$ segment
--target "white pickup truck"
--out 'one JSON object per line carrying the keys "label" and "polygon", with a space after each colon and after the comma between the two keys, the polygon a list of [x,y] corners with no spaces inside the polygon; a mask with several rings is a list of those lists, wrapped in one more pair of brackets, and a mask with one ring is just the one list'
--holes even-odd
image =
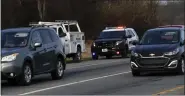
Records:
{"label": "white pickup truck", "polygon": [[30,26],[36,26],[49,27],[55,29],[60,38],[61,42],[62,40],[62,44],[64,47],[64,49],[63,49],[65,53],[68,58],[72,57],[74,61],[80,61],[82,57],[82,52],[85,52],[85,39],[84,32],[81,32],[81,30],[77,21],[67,20],[57,20],[54,22],[44,22],[30,23]]}

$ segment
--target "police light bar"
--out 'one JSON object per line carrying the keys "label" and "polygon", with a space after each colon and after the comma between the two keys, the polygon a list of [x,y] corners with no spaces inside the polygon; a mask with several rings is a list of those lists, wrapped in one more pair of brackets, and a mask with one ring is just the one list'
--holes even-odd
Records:
{"label": "police light bar", "polygon": [[123,29],[127,27],[125,26],[120,26],[116,27],[107,27],[104,29]]}

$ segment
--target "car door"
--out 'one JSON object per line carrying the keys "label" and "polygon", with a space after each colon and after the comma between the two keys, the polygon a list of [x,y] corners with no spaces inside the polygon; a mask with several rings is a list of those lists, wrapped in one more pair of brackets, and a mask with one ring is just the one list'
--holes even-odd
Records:
{"label": "car door", "polygon": [[136,34],[133,34],[135,33],[131,30],[128,30],[130,35],[133,37],[130,38],[129,45],[129,50],[130,50],[134,47],[136,46],[132,44],[132,42],[137,40],[137,38]]}
{"label": "car door", "polygon": [[41,29],[40,31],[39,29],[39,32],[41,36],[43,42],[43,46],[46,50],[45,56],[44,57],[46,58],[42,59],[46,62],[42,65],[43,71],[48,71],[51,69],[52,69],[52,64],[55,54],[54,43],[51,38],[49,31],[50,30],[45,29]]}
{"label": "car door", "polygon": [[[62,42],[64,46],[64,52],[65,54],[69,54],[70,52],[70,37],[67,35],[63,37],[60,37],[60,39]],[[58,35],[61,36],[61,34],[65,33],[64,32],[61,26],[60,28],[59,26],[58,31]]]}
{"label": "car door", "polygon": [[[53,56],[52,56],[52,61],[51,61],[52,66],[51,67],[54,68],[57,60],[57,51],[56,50],[59,50],[57,48],[61,48],[60,46],[62,45],[59,45],[61,42],[58,36],[57,35],[53,30],[49,30],[50,36],[52,40],[52,43],[51,44],[53,46],[53,49],[54,51],[53,52],[56,52],[53,54]],[[63,48],[63,47],[62,47]],[[62,50],[62,49],[61,50]]]}
{"label": "car door", "polygon": [[31,36],[31,47],[34,49],[30,51],[32,51],[33,59],[35,68],[34,72],[35,70],[35,73],[39,73],[42,72],[41,68],[42,70],[42,66],[45,62],[44,59],[46,54],[45,53],[46,51],[44,47],[43,46],[36,48],[34,48],[34,44],[37,43],[41,43],[42,45],[42,40],[40,36],[39,31],[34,31]]}
{"label": "car door", "polygon": [[[132,37],[131,38],[127,38],[127,43],[130,51],[131,46],[132,38]],[[127,29],[126,32],[126,36],[127,36],[131,35],[130,31]]]}
{"label": "car door", "polygon": [[134,40],[139,41],[139,38],[135,30],[133,29],[131,29],[132,33],[134,37],[133,38]]}

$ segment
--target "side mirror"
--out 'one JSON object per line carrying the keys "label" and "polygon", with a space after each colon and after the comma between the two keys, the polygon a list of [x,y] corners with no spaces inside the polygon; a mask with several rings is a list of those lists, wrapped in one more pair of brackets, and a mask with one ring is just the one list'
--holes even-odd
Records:
{"label": "side mirror", "polygon": [[43,45],[40,43],[34,43],[34,47],[37,48],[37,47],[41,47]]}
{"label": "side mirror", "polygon": [[66,35],[66,33],[61,33],[63,34],[59,34],[59,37],[65,37]]}
{"label": "side mirror", "polygon": [[132,44],[135,45],[139,44],[139,41],[133,41]]}
{"label": "side mirror", "polygon": [[128,35],[127,38],[132,38],[132,35]]}

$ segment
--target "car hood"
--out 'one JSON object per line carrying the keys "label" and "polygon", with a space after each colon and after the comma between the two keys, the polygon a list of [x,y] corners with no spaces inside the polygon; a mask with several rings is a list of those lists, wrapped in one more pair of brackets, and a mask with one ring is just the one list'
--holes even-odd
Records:
{"label": "car hood", "polygon": [[162,44],[158,45],[137,45],[134,49],[135,52],[140,53],[160,53],[169,52],[175,50],[178,46],[180,44]]}
{"label": "car hood", "polygon": [[98,39],[94,41],[97,42],[101,42],[114,41],[121,41],[123,39],[119,38],[111,38],[109,39]]}
{"label": "car hood", "polygon": [[2,48],[1,51],[1,55],[3,56],[10,55],[16,53],[21,53],[19,52],[23,51],[24,48]]}

